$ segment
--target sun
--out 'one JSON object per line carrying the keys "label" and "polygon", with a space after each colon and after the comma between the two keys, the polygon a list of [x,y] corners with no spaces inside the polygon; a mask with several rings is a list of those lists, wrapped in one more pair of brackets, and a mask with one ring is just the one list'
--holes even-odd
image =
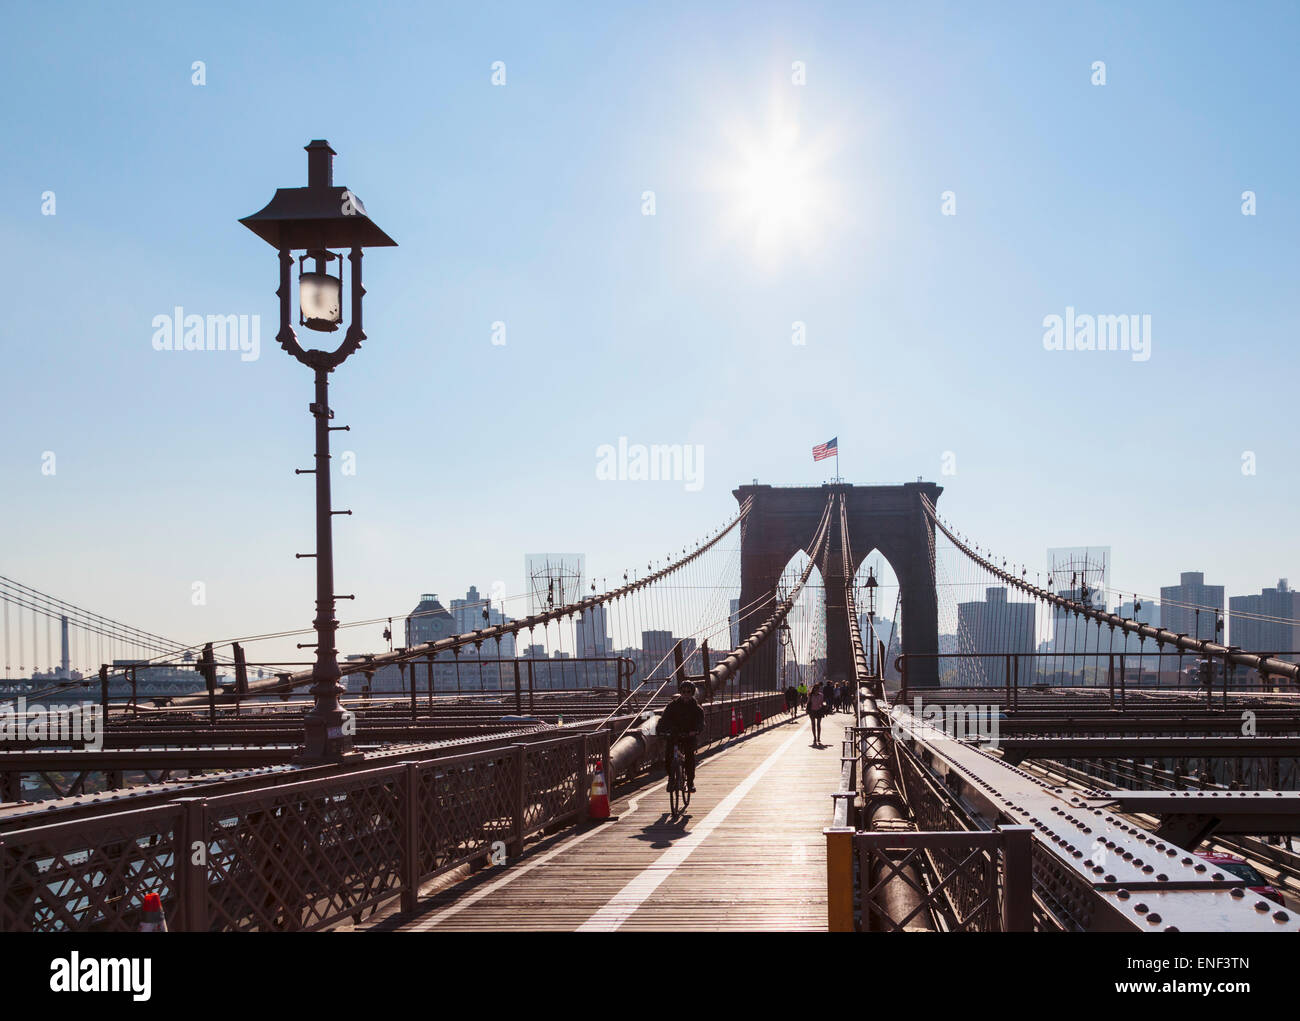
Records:
{"label": "sun", "polygon": [[797,131],[787,129],[760,146],[754,146],[744,153],[736,174],[735,197],[738,217],[752,227],[755,243],[766,249],[808,227],[813,183],[796,145]]}
{"label": "sun", "polygon": [[833,187],[825,172],[829,150],[825,139],[806,140],[797,119],[775,110],[761,128],[735,123],[722,133],[725,146],[713,174],[713,185],[719,200],[725,236],[736,244],[747,249],[758,262],[773,267],[791,257],[805,257],[822,244],[830,224]]}

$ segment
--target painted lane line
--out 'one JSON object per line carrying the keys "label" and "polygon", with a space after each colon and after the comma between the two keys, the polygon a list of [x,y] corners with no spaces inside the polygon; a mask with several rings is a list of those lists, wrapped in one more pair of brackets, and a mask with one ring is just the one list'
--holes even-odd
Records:
{"label": "painted lane line", "polygon": [[645,869],[577,930],[609,932],[617,930],[654,892],[711,834],[728,816],[764,775],[804,732],[801,727],[736,787],[682,840],[666,851],[651,865]]}
{"label": "painted lane line", "polygon": [[[562,841],[539,858],[508,870],[501,878],[459,899],[454,903],[416,924],[414,928],[421,931],[432,928],[527,873],[549,861],[561,853],[569,850],[598,833],[606,832],[606,827],[597,826],[584,833],[575,835]],[[627,810],[620,813],[620,821],[634,815],[642,798],[658,793],[666,788],[666,778],[627,799]],[[736,750],[741,744],[733,744],[714,753],[700,763],[701,768]]]}

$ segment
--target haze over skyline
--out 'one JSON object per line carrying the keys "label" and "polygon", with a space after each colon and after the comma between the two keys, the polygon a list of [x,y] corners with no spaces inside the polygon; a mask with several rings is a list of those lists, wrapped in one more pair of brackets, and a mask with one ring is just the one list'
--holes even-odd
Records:
{"label": "haze over skyline", "polygon": [[[276,345],[275,254],[236,221],[306,179],[305,143],[323,137],[338,151],[334,172],[401,247],[366,254],[366,344],[332,379],[336,451],[353,453],[356,475],[335,474],[337,574],[341,621],[405,615],[423,592],[525,595],[524,555],[549,550],[585,552],[591,579],[613,579],[691,543],[733,516],[738,484],[821,484],[835,468],[811,461],[811,447],[837,436],[845,480],[866,485],[929,479],[944,487],[938,513],[1001,555],[1035,568],[1049,546],[1111,546],[1115,587],[1151,596],[1189,570],[1240,595],[1300,574],[1287,514],[1300,495],[1290,394],[1300,274],[1294,6],[1082,4],[1065,11],[1021,3],[978,12],[948,3],[877,9],[770,4],[593,11],[563,21],[525,4],[459,7],[234,4],[205,10],[17,7],[6,14],[0,124],[11,143],[0,171],[1,268],[10,298],[3,324],[2,573],[101,613],[179,640],[200,641],[310,626],[313,585],[311,483],[292,472],[311,463],[310,374]],[[260,317],[260,354],[155,350],[155,317],[187,313]],[[1149,352],[1048,350],[1047,318],[1078,315],[1150,317]],[[681,446],[696,477],[642,482],[600,470],[618,444]],[[374,628],[339,643],[344,654],[380,646]]]}

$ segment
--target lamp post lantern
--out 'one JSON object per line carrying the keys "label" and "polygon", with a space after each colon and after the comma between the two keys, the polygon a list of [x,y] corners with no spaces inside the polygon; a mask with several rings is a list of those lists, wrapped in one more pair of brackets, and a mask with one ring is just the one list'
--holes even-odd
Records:
{"label": "lamp post lantern", "polygon": [[[316,558],[316,650],[311,691],[315,704],[305,719],[304,761],[338,761],[351,754],[355,720],[338,701],[343,689],[335,642],[337,628],[331,517],[336,513],[331,506],[330,465],[330,432],[343,427],[332,426],[333,413],[328,402],[328,375],[359,348],[365,338],[362,315],[362,254],[365,247],[396,246],[395,242],[369,218],[360,199],[347,188],[333,184],[332,163],[335,153],[325,140],[315,140],[305,147],[308,154],[308,184],[301,188],[279,188],[265,208],[239,221],[279,252],[280,323],[276,339],[286,351],[315,372],[315,400],[308,406],[315,422],[315,467],[298,471],[315,475],[316,515],[316,553],[302,555]],[[350,281],[347,309],[351,316],[341,344],[332,351],[302,348],[292,325],[293,288],[291,278],[295,252],[299,252],[299,324],[319,333],[336,332],[344,320],[343,255],[330,249],[349,249]],[[337,262],[337,276],[329,271]]]}

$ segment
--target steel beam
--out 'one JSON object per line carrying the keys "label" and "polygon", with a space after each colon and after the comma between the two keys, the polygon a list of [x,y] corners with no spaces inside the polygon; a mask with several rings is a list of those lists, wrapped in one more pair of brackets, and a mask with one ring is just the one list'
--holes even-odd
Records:
{"label": "steel beam", "polygon": [[1162,839],[1089,802],[1083,794],[1048,783],[971,744],[959,742],[900,708],[894,714],[895,731],[909,753],[954,794],[982,828],[1019,824],[1034,826],[1037,889],[1075,928],[1091,931],[1300,931],[1300,918],[1251,893],[1240,879],[1207,865],[1181,846]]}

